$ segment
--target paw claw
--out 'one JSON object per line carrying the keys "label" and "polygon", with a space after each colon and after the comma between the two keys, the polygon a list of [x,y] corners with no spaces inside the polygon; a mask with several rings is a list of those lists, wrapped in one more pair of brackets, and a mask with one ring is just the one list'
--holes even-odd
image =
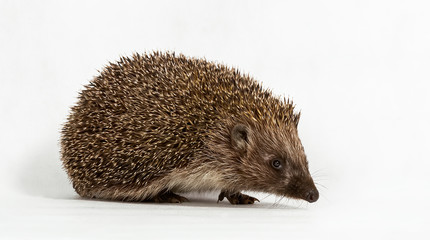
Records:
{"label": "paw claw", "polygon": [[221,192],[218,198],[218,202],[221,201],[226,197],[230,203],[234,205],[241,204],[253,204],[257,201],[260,202],[258,199],[239,192],[232,194],[226,193],[228,192],[222,191],[224,192]]}
{"label": "paw claw", "polygon": [[168,191],[160,194],[151,199],[146,200],[149,201],[151,201],[157,203],[179,203],[188,202],[190,201],[186,198],[176,194],[170,191]]}

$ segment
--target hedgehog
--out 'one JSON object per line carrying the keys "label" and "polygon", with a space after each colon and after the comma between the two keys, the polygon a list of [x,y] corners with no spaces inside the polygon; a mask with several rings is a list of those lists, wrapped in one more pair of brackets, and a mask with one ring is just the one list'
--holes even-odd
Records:
{"label": "hedgehog", "polygon": [[226,198],[232,204],[254,204],[258,199],[241,192],[247,191],[260,192],[311,202],[317,201],[319,194],[309,171],[308,162],[297,131],[300,114],[296,112],[292,100],[274,96],[271,90],[263,88],[260,83],[248,75],[242,74],[236,69],[221,64],[170,52],[153,52],[145,54],[134,54],[130,57],[121,57],[119,61],[107,65],[80,93],[77,104],[73,106],[61,133],[61,159],[74,188],[81,197],[123,201],[182,203],[189,200],[178,194],[192,192],[219,192],[218,202]]}

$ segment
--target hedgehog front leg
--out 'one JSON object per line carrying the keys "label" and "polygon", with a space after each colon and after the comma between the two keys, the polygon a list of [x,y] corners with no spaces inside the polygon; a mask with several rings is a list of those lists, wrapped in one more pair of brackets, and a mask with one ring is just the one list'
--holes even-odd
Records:
{"label": "hedgehog front leg", "polygon": [[230,203],[234,205],[241,204],[254,204],[255,201],[259,201],[258,199],[239,192],[234,193],[230,193],[226,191],[222,191],[219,195],[218,200],[218,202],[224,200],[222,199],[227,198]]}
{"label": "hedgehog front leg", "polygon": [[190,201],[186,198],[176,194],[171,191],[165,191],[158,194],[154,197],[146,200],[146,201],[160,203],[179,203],[188,202]]}

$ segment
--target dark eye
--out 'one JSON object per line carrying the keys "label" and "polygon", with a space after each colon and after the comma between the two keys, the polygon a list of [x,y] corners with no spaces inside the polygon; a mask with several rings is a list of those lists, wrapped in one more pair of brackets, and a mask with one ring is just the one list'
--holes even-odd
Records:
{"label": "dark eye", "polygon": [[276,169],[280,169],[282,166],[281,161],[277,159],[276,159],[272,161],[272,167]]}

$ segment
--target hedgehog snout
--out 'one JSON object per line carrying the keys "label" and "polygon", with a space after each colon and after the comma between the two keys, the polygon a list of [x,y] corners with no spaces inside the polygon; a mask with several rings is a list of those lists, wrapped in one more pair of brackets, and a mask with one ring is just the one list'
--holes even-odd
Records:
{"label": "hedgehog snout", "polygon": [[300,199],[304,200],[310,203],[316,202],[319,198],[319,192],[316,187],[312,179],[310,178],[305,177],[298,175],[300,176],[293,177],[287,185],[285,191],[286,189],[285,195],[293,198]]}
{"label": "hedgehog snout", "polygon": [[309,202],[310,203],[312,203],[317,201],[319,197],[319,193],[317,189],[315,188],[307,192],[305,196],[305,200]]}

